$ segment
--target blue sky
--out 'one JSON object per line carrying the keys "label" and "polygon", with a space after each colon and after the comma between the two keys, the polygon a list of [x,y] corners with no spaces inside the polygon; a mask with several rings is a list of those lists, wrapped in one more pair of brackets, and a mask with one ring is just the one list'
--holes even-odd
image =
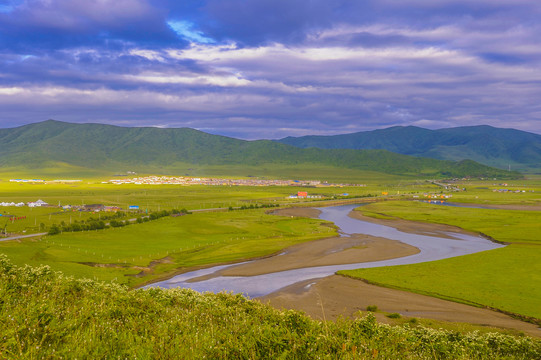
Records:
{"label": "blue sky", "polygon": [[274,138],[311,134],[328,135],[370,130],[399,125],[414,125],[432,129],[483,124],[541,133],[541,2],[530,0],[326,0],[0,0],[0,127],[13,127],[49,119],[80,123],[91,122],[127,126],[190,127],[212,133],[247,139]]}

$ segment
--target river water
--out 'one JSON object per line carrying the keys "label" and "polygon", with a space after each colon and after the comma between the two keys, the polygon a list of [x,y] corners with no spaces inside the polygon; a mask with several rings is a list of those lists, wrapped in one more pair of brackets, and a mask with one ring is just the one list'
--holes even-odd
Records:
{"label": "river water", "polygon": [[[181,274],[167,280],[148,285],[147,287],[160,287],[164,288],[183,287],[190,288],[201,292],[208,291],[212,292],[229,291],[236,293],[242,293],[252,298],[266,295],[297,282],[329,276],[340,270],[346,270],[387,266],[405,265],[437,260],[499,248],[504,246],[490,241],[482,237],[451,232],[445,233],[452,238],[407,233],[388,226],[367,222],[349,217],[348,214],[359,205],[347,205],[343,206],[318,208],[321,212],[320,218],[331,221],[340,228],[341,236],[348,236],[352,234],[363,234],[397,240],[416,247],[421,251],[417,254],[400,258],[379,261],[340,265],[310,267],[245,277],[218,275],[212,278],[213,274],[228,267],[233,267],[239,264],[217,266]],[[193,280],[208,275],[212,276],[200,281]]]}

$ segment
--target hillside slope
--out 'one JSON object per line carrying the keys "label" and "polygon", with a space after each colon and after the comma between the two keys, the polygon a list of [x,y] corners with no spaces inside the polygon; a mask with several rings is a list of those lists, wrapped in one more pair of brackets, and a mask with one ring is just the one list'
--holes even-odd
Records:
{"label": "hillside slope", "polygon": [[360,319],[321,323],[295,311],[280,311],[256,301],[249,300],[240,295],[207,293],[201,294],[188,289],[148,289],[130,290],[116,284],[83,279],[76,279],[51,271],[46,265],[38,268],[14,266],[4,255],[0,255],[0,322],[5,325],[0,328],[0,352],[2,359],[58,359],[65,358],[98,359],[113,358],[170,359],[364,359],[372,358],[393,359],[538,359],[541,354],[541,340],[524,337],[514,337],[497,333],[480,334],[476,332],[464,334],[449,331],[407,326],[392,327],[376,323],[372,314]]}
{"label": "hillside slope", "polygon": [[160,169],[164,171],[180,163],[186,164],[223,165],[255,167],[271,164],[279,171],[280,166],[304,166],[309,165],[315,168],[319,166],[366,171],[374,171],[388,174],[433,177],[457,177],[472,176],[495,177],[518,177],[518,173],[512,173],[491,168],[468,160],[457,162],[407,156],[383,150],[324,149],[311,148],[302,149],[289,145],[267,140],[246,141],[220,136],[207,134],[190,128],[169,129],[153,128],[128,128],[99,124],[73,124],[50,120],[43,122],[10,129],[0,129],[0,167],[23,166],[34,168],[39,168],[51,163],[61,163],[86,168],[114,170],[127,167],[139,171]]}
{"label": "hillside slope", "polygon": [[435,130],[430,130],[412,126],[402,127],[394,127],[371,131],[331,136],[318,136],[288,137],[277,141],[282,143],[304,148],[313,147],[327,149],[383,149],[402,154],[414,156],[450,160],[461,160],[468,159],[488,165],[506,169],[510,167],[522,171],[541,171],[541,135],[526,132],[513,129],[502,129],[484,125],[480,126],[461,127]]}

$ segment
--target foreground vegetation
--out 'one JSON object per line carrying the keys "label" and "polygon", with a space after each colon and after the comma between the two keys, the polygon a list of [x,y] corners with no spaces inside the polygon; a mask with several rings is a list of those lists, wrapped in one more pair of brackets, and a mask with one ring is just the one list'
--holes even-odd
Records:
{"label": "foreground vegetation", "polygon": [[185,289],[164,290],[160,289],[130,290],[120,285],[72,278],[51,271],[49,267],[16,267],[1,255],[0,260],[0,324],[0,357],[5,359],[66,358],[137,358],[152,359],[182,358],[241,359],[268,358],[310,359],[314,358],[345,359],[372,358],[397,359],[535,359],[541,358],[541,341],[525,337],[518,338],[500,334],[461,333],[408,326],[394,327],[377,324],[371,315],[355,320],[340,320],[335,323],[314,321],[295,311],[279,311],[238,295],[224,294],[201,294]]}
{"label": "foreground vegetation", "polygon": [[395,202],[374,203],[359,209],[364,215],[379,218],[400,218],[410,220],[454,225],[468,230],[485,234],[495,239],[510,244],[504,248],[432,262],[403,266],[363,269],[340,272],[346,275],[367,280],[373,283],[479,306],[494,308],[518,315],[537,323],[541,324],[541,309],[538,302],[541,297],[541,261],[541,241],[539,237],[539,211],[461,208],[412,202]]}

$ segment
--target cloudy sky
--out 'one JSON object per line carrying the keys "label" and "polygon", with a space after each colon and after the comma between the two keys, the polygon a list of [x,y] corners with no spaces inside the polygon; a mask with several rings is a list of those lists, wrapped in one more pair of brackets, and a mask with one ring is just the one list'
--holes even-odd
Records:
{"label": "cloudy sky", "polygon": [[0,127],[11,127],[51,119],[72,122],[94,122],[128,126],[189,127],[212,133],[247,139],[274,138],[312,134],[327,135],[369,130],[399,125],[414,125],[432,129],[483,124],[541,133],[541,4],[538,0],[22,0],[0,0]]}

